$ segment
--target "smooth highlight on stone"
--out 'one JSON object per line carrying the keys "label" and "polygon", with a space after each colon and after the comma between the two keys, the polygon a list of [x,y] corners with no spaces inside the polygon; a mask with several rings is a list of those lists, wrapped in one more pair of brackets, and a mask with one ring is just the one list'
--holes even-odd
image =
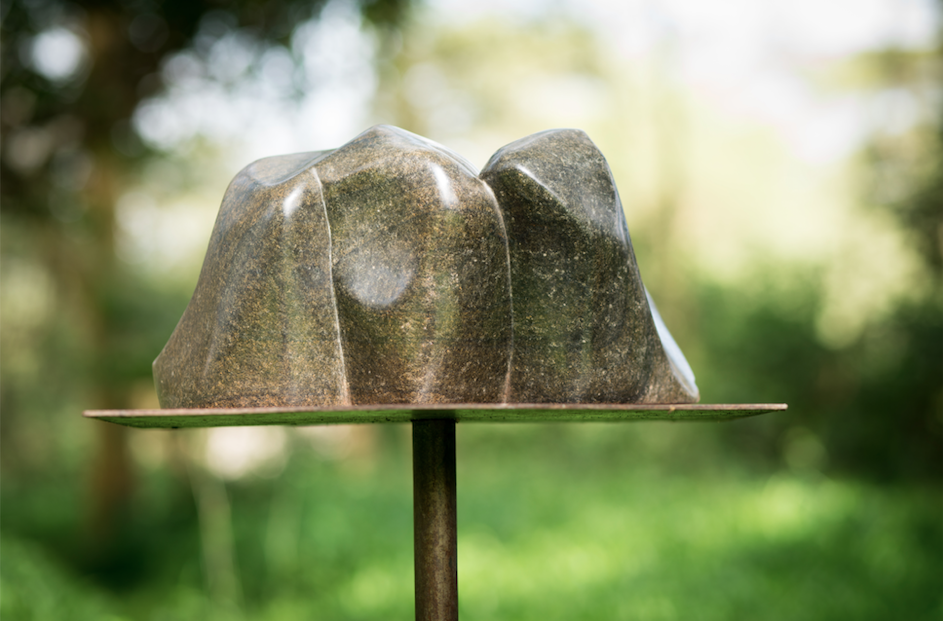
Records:
{"label": "smooth highlight on stone", "polygon": [[336,150],[264,158],[242,170],[226,191],[193,299],[153,367],[159,398],[163,408],[327,406],[411,403],[690,403],[698,400],[694,377],[642,285],[614,181],[604,157],[582,131],[554,130],[536,134],[500,149],[480,174],[465,160],[440,145],[395,127],[377,126]]}

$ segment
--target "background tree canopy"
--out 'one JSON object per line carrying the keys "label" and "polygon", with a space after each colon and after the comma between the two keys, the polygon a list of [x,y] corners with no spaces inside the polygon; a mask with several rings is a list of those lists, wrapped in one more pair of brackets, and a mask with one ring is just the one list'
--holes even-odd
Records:
{"label": "background tree canopy", "polygon": [[823,35],[813,25],[849,21],[813,3],[774,2],[764,9],[717,1],[699,9],[670,2],[517,3],[469,7],[450,0],[210,2],[3,0],[0,63],[0,534],[3,618],[387,618],[411,614],[409,437],[400,428],[264,429],[190,433],[132,431],[80,419],[81,409],[154,406],[151,366],[189,300],[224,185],[239,168],[261,155],[334,147],[375,122],[392,123],[446,144],[480,164],[502,144],[552,126],[585,128],[613,166],[644,280],[695,371],[704,402],[788,402],[790,412],[726,425],[459,427],[460,563],[463,617],[755,618],[939,617],[943,568],[939,486],[943,473],[943,125],[939,6],[918,0],[853,9],[859,18]]}

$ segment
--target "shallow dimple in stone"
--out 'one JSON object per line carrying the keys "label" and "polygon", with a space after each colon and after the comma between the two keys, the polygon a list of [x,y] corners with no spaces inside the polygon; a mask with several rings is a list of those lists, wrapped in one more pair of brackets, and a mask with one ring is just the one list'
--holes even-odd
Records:
{"label": "shallow dimple in stone", "polygon": [[405,243],[394,241],[358,249],[348,253],[344,260],[335,270],[338,281],[350,294],[364,305],[375,308],[384,308],[396,302],[409,286],[415,276],[417,260],[414,254]]}

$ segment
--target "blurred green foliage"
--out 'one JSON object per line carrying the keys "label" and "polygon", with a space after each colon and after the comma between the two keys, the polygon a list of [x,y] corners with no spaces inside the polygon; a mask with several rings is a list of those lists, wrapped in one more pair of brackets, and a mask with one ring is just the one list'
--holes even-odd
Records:
{"label": "blurred green foliage", "polygon": [[[787,463],[792,459],[810,459],[814,467],[888,482],[915,478],[939,481],[943,468],[943,383],[943,306],[938,293],[899,307],[879,325],[870,326],[855,343],[837,350],[823,344],[816,331],[816,316],[822,300],[814,275],[767,270],[758,291],[733,291],[706,282],[696,289],[696,325],[703,341],[690,353],[705,402],[787,402],[790,407],[789,415],[769,417],[748,436],[731,427],[728,438],[735,453],[746,458]],[[814,443],[815,448],[799,446],[803,441]]]}
{"label": "blurred green foliage", "polygon": [[[458,426],[460,607],[464,619],[725,619],[746,617],[761,619],[934,619],[943,611],[939,580],[943,567],[940,495],[930,486],[887,487],[824,476],[814,471],[771,471],[745,467],[723,457],[724,447],[704,441],[706,426],[659,423],[627,425]],[[58,618],[44,611],[68,601],[74,617],[136,619],[404,619],[412,617],[411,473],[406,429],[390,429],[389,448],[370,458],[326,459],[313,450],[296,450],[277,479],[250,477],[227,486],[235,536],[234,556],[242,590],[238,610],[210,598],[203,586],[194,517],[182,500],[154,493],[175,488],[167,471],[154,471],[141,488],[135,528],[146,547],[147,569],[115,594],[51,560],[43,550],[17,540],[3,542],[4,619]],[[19,509],[41,518],[50,506]],[[38,599],[51,589],[61,593],[59,599]],[[730,425],[755,427],[761,418]],[[136,431],[140,434],[179,434],[184,432]],[[695,455],[677,454],[679,444]]]}
{"label": "blurred green foliage", "polygon": [[[6,619],[386,619],[412,616],[411,484],[406,435],[398,426],[375,430],[372,450],[340,457],[292,433],[285,470],[224,483],[201,471],[195,436],[177,432],[120,431],[78,418],[83,407],[129,407],[153,402],[149,365],[177,321],[194,286],[114,259],[115,202],[123,186],[163,155],[150,150],[128,127],[135,105],[162,88],[154,79],[167,55],[187,47],[216,3],[95,2],[78,5],[36,0],[3,3],[0,243],[0,483],[0,617]],[[828,293],[818,265],[757,265],[754,276],[731,285],[694,275],[677,279],[663,310],[694,367],[704,402],[787,402],[790,411],[722,425],[459,426],[459,550],[462,618],[787,619],[938,619],[943,612],[943,501],[943,278],[941,272],[943,145],[940,111],[905,136],[876,138],[861,157],[861,203],[887,215],[921,256],[921,286],[864,327],[854,339],[836,345],[821,337],[820,315]],[[27,62],[30,42],[47,30],[80,22],[93,44],[115,36],[115,47],[91,45],[89,65],[64,83],[46,78]],[[293,26],[323,4],[239,2],[228,7],[230,22],[271,45],[283,45]],[[920,66],[939,67],[939,53],[919,56],[892,50],[861,61],[868,81],[907,87]],[[361,2],[366,18],[388,28],[408,17],[406,1]],[[466,40],[454,39],[444,52],[481,81],[488,111],[486,68],[471,62]],[[124,34],[144,14],[163,18],[166,38],[133,40]],[[216,541],[234,562],[212,565],[207,529],[223,524],[232,534]],[[560,60],[594,68],[592,54],[571,56],[559,45]],[[657,255],[640,234],[633,230],[640,255]],[[566,39],[591,48],[577,28]],[[398,80],[395,63],[387,64],[383,79]],[[33,160],[11,160],[10,152],[32,154]],[[530,51],[533,67],[548,60]]]}
{"label": "blurred green foliage", "polygon": [[4,537],[0,542],[2,553],[0,557],[0,616],[6,619],[29,620],[62,619],[116,621],[127,618],[114,614],[116,606],[114,600],[92,583],[82,580],[66,569],[39,546],[23,540]]}

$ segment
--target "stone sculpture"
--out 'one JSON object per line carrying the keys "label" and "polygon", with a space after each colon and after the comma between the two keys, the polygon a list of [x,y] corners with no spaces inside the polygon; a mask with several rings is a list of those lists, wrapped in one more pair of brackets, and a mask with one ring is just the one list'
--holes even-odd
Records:
{"label": "stone sculpture", "polygon": [[161,407],[288,407],[412,403],[691,403],[699,399],[692,372],[662,323],[641,281],[616,187],[605,159],[583,131],[551,130],[530,136],[499,149],[481,172],[442,146],[398,128],[377,125],[336,150],[272,157],[256,161],[238,174],[225,194],[194,296],[153,368]]}

